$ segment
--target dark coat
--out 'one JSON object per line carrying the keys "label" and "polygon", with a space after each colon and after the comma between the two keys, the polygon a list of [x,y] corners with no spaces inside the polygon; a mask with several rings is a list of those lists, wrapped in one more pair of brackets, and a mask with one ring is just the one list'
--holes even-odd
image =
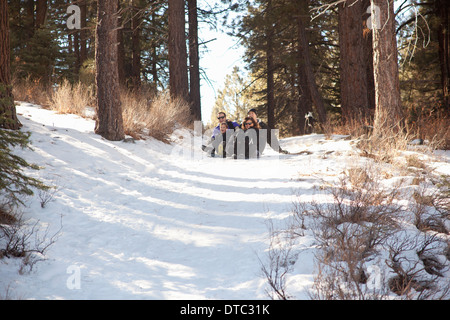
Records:
{"label": "dark coat", "polygon": [[266,137],[265,137],[267,142],[271,147],[274,151],[282,153],[284,151],[281,149],[280,144],[278,138],[274,135],[271,134],[271,131],[267,124],[259,119],[258,118],[258,122],[261,129],[265,129],[267,133]]}
{"label": "dark coat", "polygon": [[237,130],[228,141],[226,150],[228,155],[232,154],[236,159],[240,159],[259,158],[263,151],[265,147],[265,139],[260,139],[260,130],[255,128],[251,128],[247,130]]}

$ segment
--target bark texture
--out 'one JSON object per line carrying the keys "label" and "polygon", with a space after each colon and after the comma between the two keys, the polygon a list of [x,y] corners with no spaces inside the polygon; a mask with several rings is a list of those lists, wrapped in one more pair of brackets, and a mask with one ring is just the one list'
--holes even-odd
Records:
{"label": "bark texture", "polygon": [[97,116],[95,132],[108,140],[116,141],[124,139],[124,134],[122,112],[119,88],[118,59],[118,0],[98,0],[98,20],[96,32],[96,73],[97,101],[96,106]]}

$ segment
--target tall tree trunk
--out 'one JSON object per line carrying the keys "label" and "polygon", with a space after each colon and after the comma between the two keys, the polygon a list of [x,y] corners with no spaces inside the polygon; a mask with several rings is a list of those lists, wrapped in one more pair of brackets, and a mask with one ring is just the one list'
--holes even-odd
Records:
{"label": "tall tree trunk", "polygon": [[157,54],[157,49],[155,45],[150,49],[152,50],[151,53],[152,58],[151,63],[151,69],[152,79],[155,89],[158,85],[158,80],[159,82],[158,73],[157,63],[158,59]]}
{"label": "tall tree trunk", "polygon": [[35,27],[38,28],[42,27],[44,24],[46,19],[47,9],[47,0],[37,0],[36,5],[36,23]]}
{"label": "tall tree trunk", "polygon": [[[375,90],[374,83],[373,60],[373,51],[372,30],[368,28],[367,23],[368,16],[364,21],[363,38],[363,42],[364,62],[366,70],[367,96],[368,105],[369,109],[370,123],[373,123],[373,116],[375,108]],[[365,13],[370,6],[370,0],[362,0],[362,6]]]}
{"label": "tall tree trunk", "polygon": [[106,139],[115,141],[124,139],[122,111],[119,89],[118,60],[118,0],[98,0],[97,13],[96,44],[96,73],[97,101],[96,106],[97,116],[95,132]]}
{"label": "tall tree trunk", "polygon": [[[394,0],[371,0],[371,6],[372,10],[371,15],[373,38],[373,53],[375,92],[375,99],[376,107],[375,112],[374,127],[375,133],[383,129],[399,129],[403,122],[403,113],[401,105],[399,79],[398,63],[397,58],[398,54],[395,33]],[[376,10],[376,5],[380,10]]]}
{"label": "tall tree trunk", "polygon": [[[126,88],[127,86],[127,77],[125,69],[126,61],[125,63],[126,58],[125,56],[124,33],[124,25],[122,16],[120,15],[118,18],[118,25],[119,27],[117,31],[117,53],[118,63],[117,61],[118,67],[118,75],[119,87],[122,88]],[[119,10],[120,8],[120,1],[119,3]]]}
{"label": "tall tree trunk", "polygon": [[308,9],[309,5],[309,1],[297,1],[297,10],[295,24],[296,22],[297,40],[297,80],[297,89],[299,98],[297,102],[296,131],[295,129],[296,134],[305,134],[310,132],[308,124],[305,117],[308,114],[313,111],[312,106],[312,102],[310,92],[308,85],[305,63],[304,57],[305,55],[302,41],[299,39],[303,36],[303,22],[298,20],[310,15]]}
{"label": "tall tree trunk", "polygon": [[440,65],[441,73],[441,85],[442,89],[444,110],[448,110],[450,101],[450,36],[449,13],[450,9],[448,5],[445,4],[443,0],[437,0],[435,5],[437,14],[440,18],[438,30],[439,56]]}
{"label": "tall tree trunk", "polygon": [[7,0],[0,0],[0,128],[11,129],[16,130],[20,128],[21,124],[17,117],[12,91],[10,76],[10,48],[9,29],[8,6]]}
{"label": "tall tree trunk", "polygon": [[316,83],[311,60],[309,48],[309,43],[307,39],[305,26],[304,25],[303,18],[299,17],[297,20],[298,26],[298,33],[299,47],[300,51],[299,56],[301,56],[301,63],[304,67],[304,71],[306,76],[307,85],[311,99],[316,109],[316,112],[318,116],[318,120],[321,124],[325,124],[327,119],[326,112],[322,97],[319,91]]}
{"label": "tall tree trunk", "polygon": [[275,122],[274,111],[275,107],[274,90],[274,67],[273,36],[272,11],[272,2],[273,1],[269,0],[267,10],[267,19],[266,23],[267,31],[266,35],[267,39],[266,50],[266,59],[267,77],[266,81],[267,107],[267,113],[268,127],[271,129],[275,128]]}
{"label": "tall tree trunk", "polygon": [[194,121],[201,121],[201,107],[200,84],[199,59],[198,34],[197,7],[197,0],[187,0],[188,4],[189,35],[189,77],[190,92],[189,94],[190,98],[191,114]]}
{"label": "tall tree trunk", "polygon": [[[157,57],[157,48],[155,42],[152,43],[151,52],[151,64],[150,62],[151,68],[152,79],[155,89],[158,85],[158,81],[159,81],[158,77],[157,62],[158,58]],[[156,22],[156,13],[154,9],[151,15],[151,23],[153,26]],[[152,30],[154,31],[151,31],[153,36],[156,36],[156,31]],[[154,0],[152,1],[156,1],[158,0]]]}
{"label": "tall tree trunk", "polygon": [[34,5],[34,0],[26,0],[25,7],[25,28],[28,39],[22,39],[26,41],[32,38],[34,34],[35,26]]}
{"label": "tall tree trunk", "polygon": [[[297,84],[299,99],[297,103],[297,129],[299,134],[303,134],[308,133],[308,129],[305,116],[311,112],[312,112],[312,102],[310,92],[308,85],[304,58],[303,47],[298,40],[297,57],[298,61],[297,68]],[[297,21],[297,34],[300,35],[302,31],[298,29],[302,28],[302,24]],[[301,19],[300,16],[296,19]]]}
{"label": "tall tree trunk", "polygon": [[188,102],[189,89],[188,84],[187,61],[186,41],[185,32],[185,13],[184,0],[169,0],[168,3],[169,38],[168,50],[169,56],[169,85],[172,98],[181,98]]}
{"label": "tall tree trunk", "polygon": [[81,28],[79,32],[80,32],[80,64],[83,64],[87,59],[87,32],[86,28],[87,12],[87,3],[86,5],[87,0],[81,0],[80,5],[80,24]]}
{"label": "tall tree trunk", "polygon": [[141,5],[140,0],[133,0],[132,4],[133,6],[133,10],[131,23],[132,33],[132,79],[133,89],[138,89],[141,84],[141,48],[140,44],[141,38],[141,29],[142,15],[140,11],[141,9]]}
{"label": "tall tree trunk", "polygon": [[75,64],[75,68],[74,72],[77,78],[78,78],[81,65],[80,51],[79,40],[79,33],[78,31],[73,33],[74,40],[74,44]]}
{"label": "tall tree trunk", "polygon": [[364,46],[362,17],[363,9],[361,0],[351,4],[347,2],[339,4],[338,11],[340,62],[340,77],[341,105],[342,115],[344,122],[351,122],[355,120],[359,122],[364,120],[368,113],[368,108],[369,104],[368,99],[367,84],[366,67],[364,59]]}

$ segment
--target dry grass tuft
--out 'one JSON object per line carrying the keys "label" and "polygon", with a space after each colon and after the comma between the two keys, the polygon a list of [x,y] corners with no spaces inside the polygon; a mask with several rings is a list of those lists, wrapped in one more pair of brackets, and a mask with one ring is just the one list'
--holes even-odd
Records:
{"label": "dry grass tuft", "polygon": [[40,105],[44,107],[48,107],[51,95],[51,88],[42,84],[39,80],[33,80],[29,77],[25,79],[20,79],[13,76],[12,82],[13,88],[13,95],[15,100],[20,101],[24,101]]}
{"label": "dry grass tuft", "polygon": [[139,139],[145,135],[153,136],[156,139],[166,142],[170,141],[170,134],[177,128],[187,126],[190,121],[190,111],[188,103],[180,99],[171,99],[169,93],[166,91],[156,95],[152,94],[125,92],[122,93],[122,104],[125,133]]}
{"label": "dry grass tuft", "polygon": [[74,114],[81,116],[86,116],[86,107],[94,105],[95,99],[92,88],[86,86],[79,82],[73,85],[67,80],[64,80],[53,93],[50,99],[50,107],[51,109],[63,114],[69,113]]}

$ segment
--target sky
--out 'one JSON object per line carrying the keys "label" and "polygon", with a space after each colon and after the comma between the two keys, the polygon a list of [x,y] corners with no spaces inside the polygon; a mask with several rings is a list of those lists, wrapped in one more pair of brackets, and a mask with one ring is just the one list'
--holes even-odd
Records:
{"label": "sky", "polygon": [[201,97],[202,121],[206,124],[210,121],[212,109],[219,90],[223,88],[224,81],[227,74],[231,74],[234,66],[239,65],[242,70],[243,64],[242,59],[245,49],[238,44],[237,39],[227,35],[224,27],[218,27],[218,30],[211,30],[207,24],[199,24],[199,33],[200,41],[207,41],[216,38],[216,40],[209,42],[200,48],[200,66],[205,72],[209,82],[203,77],[201,80]]}

